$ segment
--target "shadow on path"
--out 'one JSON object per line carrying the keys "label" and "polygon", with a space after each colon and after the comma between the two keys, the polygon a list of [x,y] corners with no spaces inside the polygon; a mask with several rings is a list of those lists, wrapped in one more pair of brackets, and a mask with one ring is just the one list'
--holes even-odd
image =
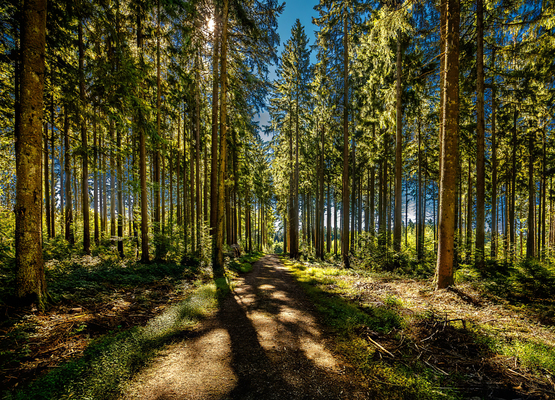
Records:
{"label": "shadow on path", "polygon": [[130,399],[138,398],[159,400],[180,399],[347,399],[366,398],[365,389],[352,383],[360,380],[353,375],[353,369],[331,353],[312,310],[313,306],[306,298],[302,290],[275,256],[266,256],[255,264],[253,271],[240,279],[233,292],[224,299],[217,314],[198,328],[201,333],[168,347],[154,363],[138,375],[123,398]]}

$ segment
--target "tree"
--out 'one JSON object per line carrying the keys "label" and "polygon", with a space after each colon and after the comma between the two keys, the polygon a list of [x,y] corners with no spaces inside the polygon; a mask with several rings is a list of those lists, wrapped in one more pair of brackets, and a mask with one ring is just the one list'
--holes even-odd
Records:
{"label": "tree", "polygon": [[445,65],[444,80],[441,84],[441,89],[444,93],[443,113],[441,120],[443,137],[440,142],[442,147],[441,155],[440,184],[438,250],[435,280],[436,289],[441,289],[453,284],[454,241],[455,231],[455,210],[457,179],[458,151],[459,83],[459,35],[460,7],[459,0],[442,0],[447,2],[446,11]]}
{"label": "tree", "polygon": [[477,71],[477,145],[476,170],[477,172],[476,179],[476,264],[479,268],[483,268],[484,259],[485,233],[485,132],[484,109],[484,80],[483,57],[483,0],[476,0],[477,8],[476,12],[477,20],[477,61],[476,65]]}
{"label": "tree", "polygon": [[45,41],[47,0],[25,0],[22,16],[21,38],[22,66],[19,118],[21,124],[16,133],[16,205],[15,209],[16,219],[16,275],[17,279],[16,296],[23,303],[37,301],[42,304],[46,293],[46,287],[42,249],[41,214],[42,191],[40,166],[41,162],[44,75],[45,69]]}

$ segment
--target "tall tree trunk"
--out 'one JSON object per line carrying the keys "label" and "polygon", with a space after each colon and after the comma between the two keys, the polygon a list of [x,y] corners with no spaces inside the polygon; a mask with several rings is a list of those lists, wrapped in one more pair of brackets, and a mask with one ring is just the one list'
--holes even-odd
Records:
{"label": "tall tree trunk", "polygon": [[116,147],[116,132],[115,122],[111,118],[109,127],[110,139],[110,209],[110,233],[112,244],[115,245],[116,229],[116,207],[117,194],[116,177],[116,161],[118,149]]}
{"label": "tall tree trunk", "polygon": [[422,260],[422,252],[423,248],[422,243],[423,239],[422,222],[423,217],[422,212],[422,153],[421,146],[422,148],[421,121],[420,115],[419,113],[418,124],[418,132],[417,130],[418,138],[418,185],[416,197],[416,246],[417,260]]}
{"label": "tall tree trunk", "polygon": [[106,170],[106,156],[105,153],[102,157],[102,182],[103,192],[102,190],[103,196],[102,194],[103,199],[102,216],[103,223],[102,228],[102,237],[107,231],[107,191],[108,193],[106,182],[107,177]]}
{"label": "tall tree trunk", "polygon": [[[146,157],[146,139],[143,117],[140,107],[138,110],[139,142],[139,169],[141,193],[141,262],[145,263],[149,263],[148,225],[148,209],[147,186]],[[143,53],[143,37],[141,19],[140,14],[137,17],[137,46],[139,51],[141,68],[144,66]],[[142,94],[142,83],[140,89],[140,97]]]}
{"label": "tall tree trunk", "polygon": [[529,143],[529,156],[528,179],[528,193],[529,191],[528,200],[528,227],[526,249],[526,256],[529,260],[535,257],[535,210],[536,204],[535,195],[536,187],[534,179],[534,155],[535,133],[531,130],[528,135]]}
{"label": "tall tree trunk", "polygon": [[396,164],[395,169],[395,195],[394,238],[394,251],[400,252],[401,248],[402,226],[402,152],[402,90],[401,86],[402,72],[401,41],[401,32],[397,31],[397,37],[396,86],[396,155],[395,160]]}
{"label": "tall tree trunk", "polygon": [[83,223],[83,249],[86,254],[90,254],[90,237],[89,214],[89,201],[88,178],[88,155],[87,130],[85,116],[85,88],[84,61],[83,26],[82,18],[80,18],[78,25],[79,57],[79,86],[80,100],[79,105],[80,113],[79,117],[81,129],[82,165],[82,201]]}
{"label": "tall tree trunk", "polygon": [[195,84],[195,149],[196,157],[195,161],[196,165],[195,171],[196,175],[195,179],[196,181],[196,236],[196,242],[200,252],[201,242],[201,233],[203,216],[202,211],[201,189],[200,187],[201,183],[200,178],[200,131],[201,108],[200,93],[200,75],[199,68],[200,70],[199,59],[200,55],[197,53],[196,61]]}
{"label": "tall tree trunk", "polygon": [[472,175],[470,157],[468,163],[468,180],[467,184],[468,188],[467,202],[466,231],[466,262],[469,263],[471,262],[472,250],[472,224],[473,206]]}
{"label": "tall tree trunk", "polygon": [[[539,222],[541,227],[541,243],[539,246],[539,253],[543,260],[545,256],[546,227],[546,191],[547,187],[546,183],[546,133],[544,128],[542,131],[542,170],[541,181],[542,191],[541,206],[542,204],[541,213],[541,217]],[[553,213],[553,208],[550,208],[551,212]]]}
{"label": "tall tree trunk", "polygon": [[225,174],[227,154],[227,83],[227,69],[228,25],[228,16],[229,0],[223,0],[223,14],[222,33],[221,56],[221,104],[220,119],[221,123],[220,142],[220,153],[218,189],[218,219],[216,236],[215,255],[213,266],[213,274],[215,278],[219,278],[223,276],[224,272],[223,244],[224,228],[225,187]]}
{"label": "tall tree trunk", "polygon": [[349,138],[348,121],[349,115],[348,104],[349,88],[348,84],[349,70],[349,57],[348,38],[347,17],[345,13],[344,17],[344,61],[344,82],[343,127],[343,160],[342,183],[342,211],[341,215],[342,227],[342,245],[341,249],[343,262],[345,268],[350,268],[349,245],[349,185]]}
{"label": "tall tree trunk", "polygon": [[212,90],[212,111],[211,154],[211,184],[210,207],[210,222],[211,234],[215,235],[218,219],[218,137],[218,96],[219,82],[218,69],[219,31],[219,15],[217,2],[214,0],[214,6],[215,10],[214,17],[214,36],[212,62],[213,83]]}
{"label": "tall tree trunk", "polygon": [[327,217],[326,230],[326,253],[331,253],[331,216],[332,202],[330,192],[330,181],[329,174],[328,172],[327,193],[327,206],[326,213]]}
{"label": "tall tree trunk", "polygon": [[476,0],[477,8],[476,12],[477,18],[477,118],[477,130],[476,185],[476,249],[475,253],[476,259],[476,264],[478,268],[484,268],[485,226],[485,132],[484,109],[484,79],[483,56],[483,0]]}
{"label": "tall tree trunk", "polygon": [[515,245],[515,216],[516,194],[516,184],[517,142],[517,112],[515,106],[514,114],[512,142],[512,160],[511,183],[511,198],[509,212],[509,217],[508,221],[509,225],[509,242],[510,250],[511,254],[514,253]]}
{"label": "tall tree trunk", "polygon": [[[56,237],[55,228],[56,195],[55,168],[55,140],[54,127],[55,123],[54,104],[54,93],[52,90],[51,97],[51,102],[50,106],[51,112],[51,122],[50,126],[51,130],[50,140],[51,140],[52,167],[50,171],[51,191],[51,214],[50,218],[51,226],[51,233],[52,237]],[[54,75],[52,71],[52,78],[51,85],[54,86]]]}
{"label": "tall tree trunk", "polygon": [[45,65],[45,37],[47,0],[26,0],[22,13],[21,40],[21,54],[22,68],[19,113],[18,119],[20,123],[16,130],[16,201],[15,212],[16,220],[15,237],[16,259],[16,296],[23,304],[37,301],[42,304],[46,291],[42,248],[41,215],[42,206],[41,155],[44,77]]}
{"label": "tall tree trunk", "polygon": [[444,106],[444,115],[442,119],[443,129],[442,154],[441,152],[442,163],[440,173],[440,211],[438,253],[435,282],[437,290],[453,284],[454,245],[455,225],[455,212],[458,158],[458,152],[459,86],[459,32],[460,10],[459,0],[448,0],[446,19],[445,80],[442,84],[445,99]]}
{"label": "tall tree trunk", "polygon": [[[237,227],[238,223],[237,212],[237,194],[239,189],[238,186],[238,160],[237,151],[238,147],[237,134],[235,129],[232,130],[233,150],[232,154],[233,180],[233,197],[232,201],[233,205],[232,220],[233,229],[232,236],[232,244],[238,244],[237,235]],[[239,221],[240,224],[240,218]]]}
{"label": "tall tree trunk", "polygon": [[43,134],[42,136],[44,140],[44,190],[45,206],[45,210],[47,230],[47,234],[48,238],[52,238],[51,227],[51,223],[50,219],[51,215],[51,201],[49,179],[49,158],[48,135],[48,129],[47,124],[48,123],[44,122],[43,127]]}
{"label": "tall tree trunk", "polygon": [[337,255],[338,246],[337,223],[337,212],[338,208],[337,201],[337,195],[335,187],[334,189],[334,229],[334,233],[333,237],[334,245],[334,255]]}
{"label": "tall tree trunk", "polygon": [[204,176],[203,183],[203,223],[209,227],[210,219],[209,215],[208,200],[208,188],[209,184],[208,175],[208,146],[207,139],[206,135],[203,135],[202,143],[204,155],[203,160],[203,172]]}
{"label": "tall tree trunk", "polygon": [[118,212],[117,221],[117,246],[120,258],[124,258],[123,233],[124,217],[123,194],[123,180],[122,159],[121,150],[122,152],[121,129],[117,129],[117,197],[117,208]]}
{"label": "tall tree trunk", "polygon": [[96,109],[95,107],[93,118],[93,131],[94,161],[93,175],[94,193],[93,201],[94,203],[93,207],[94,209],[94,241],[97,247],[100,243],[99,222],[99,213],[98,204],[99,200],[98,175],[98,147],[99,149],[98,143],[97,120]]}
{"label": "tall tree trunk", "polygon": [[[492,227],[491,250],[491,256],[494,261],[497,257],[498,241],[498,224],[497,201],[497,148],[496,125],[496,96],[495,81],[492,77],[491,112],[491,142],[492,140],[491,149],[492,154],[491,156],[492,176],[491,180],[492,188],[491,198],[492,216]],[[492,66],[495,66],[495,47],[492,51]]]}
{"label": "tall tree trunk", "polygon": [[178,136],[177,140],[176,163],[176,177],[177,175],[176,184],[176,191],[177,191],[176,195],[177,221],[177,225],[180,226],[183,222],[182,218],[181,195],[181,172],[180,170],[182,157],[181,156],[181,114],[182,113],[178,112]]}
{"label": "tall tree trunk", "polygon": [[[160,236],[161,224],[161,203],[160,199],[161,185],[161,178],[160,173],[161,169],[160,156],[160,149],[157,143],[153,151],[154,187],[153,205],[154,213],[154,220],[155,256],[156,260],[160,260],[163,256],[164,251],[163,246],[164,242]],[[156,121],[157,137],[161,139],[161,81],[160,76],[161,72],[160,63],[160,0],[157,0],[157,6],[156,45]]]}
{"label": "tall tree trunk", "polygon": [[350,224],[351,235],[350,236],[350,248],[353,249],[356,230],[355,222],[356,208],[357,184],[356,153],[356,149],[354,141],[352,141],[351,156],[351,180],[352,184],[351,199],[351,204],[350,208],[351,212],[350,219],[351,219]]}

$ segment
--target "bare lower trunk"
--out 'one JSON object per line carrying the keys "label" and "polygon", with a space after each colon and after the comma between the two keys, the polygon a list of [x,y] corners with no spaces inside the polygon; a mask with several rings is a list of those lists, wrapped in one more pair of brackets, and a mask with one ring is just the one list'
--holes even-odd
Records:
{"label": "bare lower trunk", "polygon": [[22,13],[21,40],[22,68],[19,116],[20,125],[16,131],[16,203],[15,210],[16,222],[15,235],[16,257],[16,297],[22,302],[26,303],[34,301],[43,302],[46,290],[42,249],[41,214],[42,207],[41,156],[43,104],[46,15],[46,0],[26,0]]}
{"label": "bare lower trunk", "polygon": [[345,268],[350,268],[349,245],[349,191],[350,187],[349,176],[349,139],[348,120],[349,116],[348,103],[349,90],[348,81],[349,72],[348,67],[349,56],[347,22],[347,17],[344,15],[344,61],[344,94],[343,127],[343,151],[342,194],[342,211],[341,215],[342,225],[342,254],[343,264]]}
{"label": "bare lower trunk", "polygon": [[438,253],[435,281],[437,290],[453,284],[455,214],[458,155],[458,125],[459,105],[458,101],[459,89],[459,33],[460,7],[459,0],[448,0],[446,23],[446,42],[445,81],[441,83],[445,98],[442,122],[443,126],[443,139],[441,156],[442,160],[440,174],[440,211]]}

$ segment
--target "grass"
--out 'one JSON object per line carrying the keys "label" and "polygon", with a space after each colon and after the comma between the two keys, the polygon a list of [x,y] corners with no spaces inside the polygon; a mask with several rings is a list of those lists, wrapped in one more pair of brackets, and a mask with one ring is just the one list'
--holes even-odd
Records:
{"label": "grass", "polygon": [[[324,322],[337,336],[338,349],[349,358],[374,385],[377,399],[385,389],[388,398],[464,398],[494,395],[520,397],[542,392],[547,397],[555,395],[550,378],[555,371],[555,332],[552,328],[553,323],[545,323],[545,316],[551,308],[555,285],[551,286],[554,276],[551,265],[525,262],[509,268],[505,265],[498,265],[480,272],[468,265],[458,270],[456,276],[457,288],[445,291],[434,291],[429,279],[418,278],[418,274],[405,274],[402,268],[395,271],[379,271],[376,265],[345,270],[326,263],[314,264],[295,262],[282,258],[311,299],[316,304]],[[526,389],[516,389],[507,384],[526,378]],[[471,371],[480,371],[485,380],[479,382]]]}
{"label": "grass", "polygon": [[217,305],[217,290],[215,284],[202,284],[195,289],[187,299],[167,309],[161,314],[149,321],[147,325],[103,336],[89,345],[83,356],[62,365],[20,391],[5,393],[4,399],[14,400],[33,399],[67,399],[71,398],[88,399],[107,399],[116,398],[126,383],[138,370],[152,359],[162,347],[186,333],[188,329],[214,310]]}
{"label": "grass", "polygon": [[261,252],[252,252],[254,253],[249,253],[242,256],[236,259],[231,260],[228,265],[228,269],[237,273],[247,273],[253,271],[253,264],[265,255]]}
{"label": "grass", "polygon": [[291,271],[316,306],[325,324],[332,329],[337,338],[337,349],[347,356],[374,384],[373,395],[377,398],[400,399],[443,399],[452,394],[447,390],[438,390],[436,381],[430,378],[435,376],[425,364],[418,362],[411,366],[400,364],[391,364],[380,360],[380,355],[375,346],[361,336],[361,332],[375,332],[388,337],[403,329],[408,323],[398,310],[400,301],[392,297],[387,298],[382,306],[367,305],[362,307],[346,299],[356,292],[340,278],[347,276],[353,276],[356,272],[327,266],[307,266],[303,264],[281,259]]}

